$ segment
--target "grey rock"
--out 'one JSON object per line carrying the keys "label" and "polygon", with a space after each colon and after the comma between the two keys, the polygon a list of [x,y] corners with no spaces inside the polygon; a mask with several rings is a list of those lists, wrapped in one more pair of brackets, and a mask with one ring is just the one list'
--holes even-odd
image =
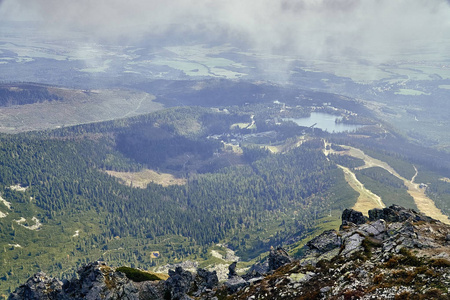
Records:
{"label": "grey rock", "polygon": [[235,276],[235,277],[228,279],[224,284],[227,288],[227,289],[230,294],[234,294],[235,293],[244,287],[248,285],[248,282],[244,280],[244,279],[238,276]]}
{"label": "grey rock", "polygon": [[354,209],[345,209],[342,214],[342,221],[344,226],[344,222],[349,222],[357,225],[366,223],[367,219],[361,212],[353,210]]}
{"label": "grey rock", "polygon": [[276,249],[271,248],[268,261],[268,267],[269,271],[275,270],[284,265],[292,262],[293,260],[283,248],[279,247]]}
{"label": "grey rock", "polygon": [[373,236],[377,237],[382,234],[386,232],[387,228],[386,226],[386,222],[382,219],[381,219],[374,222],[372,222],[368,224],[364,224],[359,227],[359,231],[363,233],[363,235],[368,236]]}
{"label": "grey rock", "polygon": [[10,299],[59,299],[63,300],[68,299],[118,299],[139,300],[138,289],[121,273],[107,266],[102,262],[94,262],[81,267],[78,271],[79,277],[63,283],[56,279],[48,277],[43,273],[38,273],[28,280],[24,286],[20,286],[15,292],[11,294]]}
{"label": "grey rock", "polygon": [[368,212],[370,221],[374,221],[382,219],[388,222],[403,222],[408,220],[415,221],[424,221],[429,222],[433,220],[433,219],[427,216],[423,215],[419,213],[414,210],[401,207],[397,205],[392,205],[386,208],[380,209],[373,209]]}
{"label": "grey rock", "polygon": [[228,274],[228,278],[230,279],[236,276],[238,276],[237,272],[236,271],[237,262],[233,262],[228,268],[229,272]]}
{"label": "grey rock", "polygon": [[356,233],[352,235],[344,241],[344,248],[341,253],[341,255],[346,256],[348,256],[356,251],[361,250],[361,246],[362,242],[364,239],[360,234]]}
{"label": "grey rock", "polygon": [[342,239],[335,230],[329,230],[324,232],[320,235],[308,242],[307,245],[311,250],[316,250],[321,254],[332,250],[336,248],[339,248],[342,244]]}
{"label": "grey rock", "polygon": [[383,252],[389,252],[397,246],[397,245],[394,241],[390,240],[392,241],[387,241],[384,243],[383,244]]}
{"label": "grey rock", "polygon": [[74,279],[63,286],[64,294],[70,298],[75,299],[139,299],[138,290],[129,279],[126,278],[123,273],[117,272],[113,269],[109,267],[103,262],[96,262],[90,263],[80,268],[77,272],[79,275],[79,279]]}
{"label": "grey rock", "polygon": [[28,299],[33,300],[44,299],[42,300],[53,299],[63,299],[62,294],[62,289],[63,283],[57,279],[47,276],[44,272],[40,272],[35,274],[30,278],[28,279],[26,283],[20,286],[10,295],[8,299],[15,300]]}
{"label": "grey rock", "polygon": [[139,293],[139,299],[142,300],[152,299],[153,300],[163,300],[164,290],[164,283],[162,282],[157,282],[157,283],[150,281],[143,281],[145,282],[135,283],[136,287],[137,286]]}
{"label": "grey rock", "polygon": [[267,273],[269,269],[269,265],[268,260],[266,260],[263,262],[257,263],[251,266],[251,267],[248,272],[244,275],[242,277],[246,280],[248,281],[253,278],[257,278],[263,276]]}
{"label": "grey rock", "polygon": [[259,282],[264,279],[264,276],[260,276],[262,277],[258,277],[252,278],[247,281],[250,285],[255,283]]}
{"label": "grey rock", "polygon": [[204,269],[199,268],[197,271],[197,275],[194,280],[195,284],[196,290],[193,295],[199,296],[201,294],[218,286],[219,282],[216,271],[210,272]]}
{"label": "grey rock", "polygon": [[188,292],[189,292],[194,281],[194,278],[191,272],[183,270],[183,267],[177,267],[174,271],[169,269],[169,278],[165,282],[165,286],[166,294],[169,295],[171,300],[189,299],[191,298],[186,298]]}

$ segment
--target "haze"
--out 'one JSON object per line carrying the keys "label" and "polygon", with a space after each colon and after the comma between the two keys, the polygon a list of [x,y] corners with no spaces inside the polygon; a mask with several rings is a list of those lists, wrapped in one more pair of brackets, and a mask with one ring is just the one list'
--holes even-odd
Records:
{"label": "haze", "polygon": [[443,55],[450,50],[447,42],[450,35],[450,7],[447,1],[441,0],[427,1],[423,0],[375,1],[341,0],[311,0],[283,1],[261,0],[238,1],[182,0],[155,1],[141,0],[124,1],[118,0],[77,1],[61,0],[2,0],[0,4],[0,20],[17,21],[39,21],[39,30],[53,33],[59,37],[68,36],[75,30],[84,32],[86,41],[99,41],[111,43],[119,43],[138,44],[155,35],[169,35],[175,39],[193,35],[206,41],[219,41],[277,53],[294,55],[307,59],[330,59],[342,57],[356,59],[370,55],[374,61],[381,62],[388,61],[396,56],[418,51],[432,51],[438,56]]}

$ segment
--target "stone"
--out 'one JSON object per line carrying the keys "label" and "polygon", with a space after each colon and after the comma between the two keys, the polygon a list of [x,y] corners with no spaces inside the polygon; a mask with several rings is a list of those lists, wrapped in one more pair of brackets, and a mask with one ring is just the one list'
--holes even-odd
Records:
{"label": "stone", "polygon": [[197,291],[194,292],[194,295],[199,296],[200,294],[212,289],[218,286],[219,282],[216,271],[211,272],[204,269],[199,268],[197,271],[197,274],[194,280]]}
{"label": "stone", "polygon": [[245,280],[249,281],[252,278],[257,278],[263,276],[268,272],[269,266],[268,260],[266,260],[266,261],[254,264],[255,265],[252,265],[248,272],[244,275],[242,276]]}
{"label": "stone", "polygon": [[170,295],[170,299],[172,300],[187,299],[191,298],[186,298],[188,292],[189,292],[194,281],[194,278],[191,272],[183,270],[183,267],[176,267],[175,271],[169,269],[169,278],[165,282],[165,286],[166,294]]}
{"label": "stone", "polygon": [[260,277],[258,277],[252,278],[247,281],[250,285],[255,283],[259,282],[265,278],[262,276]]}
{"label": "stone", "polygon": [[376,221],[368,224],[364,224],[359,227],[359,231],[363,233],[366,236],[379,236],[380,234],[385,233],[387,229],[385,220],[381,219]]}
{"label": "stone", "polygon": [[366,223],[367,220],[361,212],[353,210],[354,209],[345,209],[342,214],[342,220],[344,225],[344,221],[352,223],[357,225]]}
{"label": "stone", "polygon": [[59,299],[63,300],[68,299],[119,299],[138,300],[139,296],[138,289],[121,272],[117,272],[102,262],[97,261],[86,265],[82,267],[77,271],[78,277],[71,280],[62,282],[56,279],[46,276],[45,273],[38,273],[28,280],[25,286],[20,286],[15,292],[11,294],[10,299]]}
{"label": "stone", "polygon": [[146,299],[159,300],[163,300],[164,288],[162,282],[143,281],[145,282],[134,283],[138,286],[137,287],[139,292],[139,299],[142,300]]}
{"label": "stone", "polygon": [[344,248],[341,253],[341,255],[346,256],[348,256],[354,252],[360,250],[362,242],[365,239],[360,234],[356,233],[352,235],[344,241]]}
{"label": "stone", "polygon": [[230,279],[236,276],[238,276],[237,272],[236,271],[237,262],[233,262],[228,268],[229,272],[228,274],[228,278]]}
{"label": "stone", "polygon": [[418,221],[422,221],[429,222],[434,219],[427,216],[422,215],[414,210],[401,207],[397,205],[392,205],[386,208],[380,209],[376,208],[368,211],[370,221],[374,221],[382,219],[388,222],[403,222],[409,220],[417,222]]}
{"label": "stone", "polygon": [[127,295],[126,299],[139,299],[137,288],[132,283],[129,279],[125,277],[123,273],[117,272],[113,269],[109,267],[103,262],[98,261],[96,262],[90,263],[82,267],[77,271],[79,279],[74,279],[63,286],[65,295],[77,299],[112,299],[123,298],[123,294],[127,291]]}
{"label": "stone", "polygon": [[270,251],[269,256],[268,262],[269,260],[269,265],[268,267],[269,271],[275,270],[284,265],[289,263],[293,261],[292,256],[291,258],[287,252],[283,249],[283,248],[279,247],[277,249],[273,249],[273,247]]}
{"label": "stone", "polygon": [[321,254],[332,250],[340,247],[342,243],[342,239],[341,236],[339,236],[335,230],[329,230],[324,232],[320,235],[308,242],[307,245],[310,249],[314,249],[316,250]]}
{"label": "stone", "polygon": [[234,294],[235,293],[244,287],[247,286],[248,282],[243,279],[242,277],[236,276],[227,280],[224,284],[227,288],[227,290],[230,294]]}
{"label": "stone", "polygon": [[9,299],[14,300],[23,300],[27,299],[32,300],[63,299],[61,296],[63,283],[57,279],[48,276],[42,272],[38,272],[28,279],[26,283],[20,286],[10,295]]}

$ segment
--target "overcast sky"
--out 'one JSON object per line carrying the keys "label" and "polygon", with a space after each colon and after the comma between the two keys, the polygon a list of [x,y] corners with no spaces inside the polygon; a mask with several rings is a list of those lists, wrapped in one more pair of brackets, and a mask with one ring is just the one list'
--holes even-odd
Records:
{"label": "overcast sky", "polygon": [[68,31],[74,29],[86,31],[89,39],[93,40],[98,39],[116,42],[126,37],[128,41],[138,42],[155,33],[162,34],[174,27],[181,32],[191,33],[200,32],[206,36],[218,40],[224,32],[229,39],[244,40],[253,47],[276,51],[283,50],[309,58],[330,56],[353,55],[360,53],[372,53],[376,56],[385,57],[425,45],[432,46],[443,53],[450,51],[440,41],[450,38],[450,6],[447,0],[225,0],[60,0],[0,0],[0,20],[42,20],[41,30]]}

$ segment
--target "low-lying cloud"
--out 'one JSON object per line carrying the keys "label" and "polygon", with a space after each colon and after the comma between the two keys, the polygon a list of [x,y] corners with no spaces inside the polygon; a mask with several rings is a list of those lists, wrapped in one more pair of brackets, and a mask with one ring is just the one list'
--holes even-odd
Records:
{"label": "low-lying cloud", "polygon": [[42,24],[41,30],[65,31],[82,30],[92,40],[98,39],[113,42],[126,40],[137,43],[153,35],[173,34],[178,37],[193,34],[205,36],[205,40],[244,41],[251,47],[298,55],[307,58],[330,58],[342,56],[357,56],[362,53],[368,53],[381,60],[386,59],[393,55],[423,47],[434,47],[434,51],[445,53],[450,50],[441,42],[450,37],[450,6],[447,0],[287,0],[165,0],[94,0],[2,0],[0,4],[0,20],[39,20]]}

